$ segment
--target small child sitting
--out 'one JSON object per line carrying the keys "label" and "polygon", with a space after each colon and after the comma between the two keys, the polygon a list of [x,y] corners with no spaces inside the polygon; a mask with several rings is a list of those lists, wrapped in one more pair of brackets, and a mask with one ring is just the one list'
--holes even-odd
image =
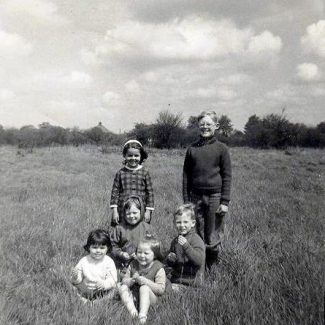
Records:
{"label": "small child sitting", "polygon": [[110,293],[113,293],[117,283],[117,271],[114,262],[110,257],[105,254],[111,249],[111,245],[109,235],[105,230],[97,229],[98,230],[91,231],[88,237],[87,242],[84,248],[89,254],[81,259],[72,271],[71,281],[73,285],[75,285],[83,299],[93,300],[102,297]]}
{"label": "small child sitting", "polygon": [[200,236],[196,233],[195,226],[196,222],[195,217],[194,205],[190,203],[179,206],[174,215],[174,223],[179,235],[171,242],[170,252],[167,256],[167,264],[172,267],[171,275],[171,279],[173,289],[177,289],[178,285],[195,286],[199,286],[203,280],[205,265],[205,246],[203,241]]}
{"label": "small child sitting", "polygon": [[116,264],[117,268],[123,271],[130,263],[135,258],[137,245],[141,240],[145,238],[146,234],[152,234],[153,232],[152,226],[144,221],[145,208],[141,197],[136,195],[132,195],[127,198],[123,205],[123,215],[124,217],[121,221],[112,231],[111,235],[112,249],[112,256]]}
{"label": "small child sitting", "polygon": [[[147,315],[150,305],[155,304],[159,295],[160,296],[165,292],[166,286],[166,275],[162,263],[158,261],[161,257],[160,246],[160,242],[151,236],[148,235],[145,239],[141,240],[137,248],[136,256],[136,260],[132,261],[127,270],[126,274],[118,288],[120,295],[122,301],[133,318],[138,317],[140,323],[142,324],[146,323]],[[136,307],[134,301],[138,297],[139,309],[139,313]]]}

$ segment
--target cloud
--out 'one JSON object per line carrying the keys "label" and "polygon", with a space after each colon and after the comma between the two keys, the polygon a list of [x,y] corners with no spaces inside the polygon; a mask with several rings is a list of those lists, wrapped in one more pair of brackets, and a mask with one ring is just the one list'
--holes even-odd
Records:
{"label": "cloud", "polygon": [[299,64],[297,67],[297,76],[300,80],[309,82],[313,81],[317,81],[320,80],[321,76],[321,73],[317,65],[312,63],[302,63],[304,64]]}
{"label": "cloud", "polygon": [[93,50],[83,50],[82,55],[85,61],[92,63],[113,59],[123,61],[144,61],[148,64],[148,60],[171,62],[204,61],[220,59],[233,55],[241,55],[245,52],[249,57],[266,53],[278,54],[282,47],[282,42],[280,36],[274,36],[270,31],[266,31],[256,36],[251,28],[239,28],[230,20],[222,20],[218,21],[208,18],[197,16],[190,16],[180,20],[175,18],[174,21],[157,24],[133,21],[126,21],[108,30],[103,40],[98,43]]}
{"label": "cloud", "polygon": [[71,74],[63,78],[63,81],[69,84],[79,87],[87,86],[91,84],[93,80],[93,78],[89,75],[86,73],[79,71],[72,71]]}
{"label": "cloud", "polygon": [[4,11],[11,14],[15,15],[20,15],[25,17],[28,16],[34,20],[32,21],[37,21],[41,23],[64,24],[67,22],[67,19],[59,15],[57,11],[58,11],[57,5],[52,2],[48,0],[6,0],[1,6]]}
{"label": "cloud", "polygon": [[295,103],[299,102],[300,100],[300,95],[297,91],[296,87],[290,84],[282,84],[282,85],[272,90],[268,91],[267,92],[265,96],[266,98],[272,102],[280,103],[281,105],[294,102]]}
{"label": "cloud", "polygon": [[14,98],[15,96],[14,92],[12,90],[4,88],[3,88],[1,89],[0,90],[0,102],[5,102]]}
{"label": "cloud", "polygon": [[102,99],[103,105],[108,106],[115,105],[119,104],[121,96],[117,93],[112,91],[107,91],[102,97]]}
{"label": "cloud", "polygon": [[126,91],[130,92],[131,93],[138,93],[140,91],[140,87],[139,83],[134,80],[130,80],[132,81],[127,82],[125,86]]}
{"label": "cloud", "polygon": [[3,57],[11,58],[14,57],[21,57],[30,55],[32,52],[32,44],[27,41],[19,35],[17,34],[8,33],[2,30],[0,30],[0,58]]}
{"label": "cloud", "polygon": [[68,73],[60,71],[47,71],[49,72],[44,72],[33,77],[32,81],[39,85],[47,88],[52,87],[56,88],[57,87],[63,87],[79,89],[83,89],[89,87],[93,82],[93,78],[88,74],[82,71],[73,71]]}
{"label": "cloud", "polygon": [[107,31],[106,40],[109,44],[109,49],[106,48],[110,54],[121,55],[132,57],[135,54],[150,56],[157,59],[186,60],[190,59],[194,60],[199,59],[211,59],[215,57],[237,52],[243,50],[245,41],[250,34],[250,30],[238,30],[231,22],[225,21],[218,23],[211,20],[207,20],[197,17],[191,17],[180,21],[175,20],[170,23],[155,25],[145,23],[133,22],[129,22],[120,25],[115,29]]}
{"label": "cloud", "polygon": [[220,88],[214,87],[210,87],[206,88],[199,88],[197,92],[197,96],[204,98],[214,98],[225,101],[229,101],[234,99],[237,97],[237,93],[235,91],[228,87],[218,87]]}
{"label": "cloud", "polygon": [[325,20],[320,20],[316,23],[312,24],[307,27],[306,32],[301,39],[301,43],[306,53],[312,53],[317,55],[321,57],[325,57]]}
{"label": "cloud", "polygon": [[97,66],[101,64],[102,62],[99,58],[99,57],[95,50],[95,52],[93,52],[87,49],[81,49],[80,54],[81,59],[86,65],[93,66]]}
{"label": "cloud", "polygon": [[260,54],[264,52],[269,53],[279,53],[282,47],[282,41],[280,37],[278,36],[274,36],[271,32],[267,31],[265,31],[260,34],[251,38],[248,45],[248,52],[252,53],[253,54]]}

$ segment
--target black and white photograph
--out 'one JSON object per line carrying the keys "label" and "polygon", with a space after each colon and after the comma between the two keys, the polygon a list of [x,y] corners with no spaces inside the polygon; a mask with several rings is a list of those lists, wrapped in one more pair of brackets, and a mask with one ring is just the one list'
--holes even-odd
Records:
{"label": "black and white photograph", "polygon": [[124,324],[187,325],[270,325],[325,325],[325,0],[69,0],[0,0],[0,325]]}

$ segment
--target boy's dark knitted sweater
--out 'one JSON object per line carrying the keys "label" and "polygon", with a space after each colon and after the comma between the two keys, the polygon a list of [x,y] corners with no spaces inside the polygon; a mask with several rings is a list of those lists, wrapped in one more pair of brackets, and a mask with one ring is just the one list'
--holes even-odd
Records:
{"label": "boy's dark knitted sweater", "polygon": [[187,285],[194,285],[202,280],[204,275],[205,259],[205,246],[203,241],[193,228],[186,236],[184,236],[187,240],[186,244],[182,246],[177,241],[178,236],[173,240],[171,244],[170,251],[176,254],[176,261],[168,263],[173,267],[171,282],[175,283],[179,283]]}
{"label": "boy's dark knitted sweater", "polygon": [[221,193],[221,203],[227,205],[230,200],[231,176],[231,164],[228,147],[220,142],[214,137],[207,139],[201,138],[200,140],[192,144],[187,150],[184,162],[183,175],[183,196],[184,202],[190,201],[190,193],[192,192],[208,194],[217,193]]}

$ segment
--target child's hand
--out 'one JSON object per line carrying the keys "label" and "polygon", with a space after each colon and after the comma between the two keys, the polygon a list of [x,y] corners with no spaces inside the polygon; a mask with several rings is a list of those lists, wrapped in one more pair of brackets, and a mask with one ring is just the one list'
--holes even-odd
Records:
{"label": "child's hand", "polygon": [[122,284],[127,286],[130,287],[134,285],[135,284],[135,280],[132,278],[123,278],[122,280]]}
{"label": "child's hand", "polygon": [[146,209],[144,216],[144,220],[145,222],[150,223],[151,219],[151,214],[152,212],[150,210]]}
{"label": "child's hand", "polygon": [[116,224],[119,224],[119,215],[117,211],[117,208],[112,208],[112,222]]}
{"label": "child's hand", "polygon": [[167,256],[167,260],[171,262],[176,262],[177,258],[176,254],[172,252],[170,252]]}
{"label": "child's hand", "polygon": [[74,283],[76,283],[80,281],[79,278],[79,270],[77,268],[73,268],[71,272],[71,281]]}
{"label": "child's hand", "polygon": [[177,242],[182,246],[183,246],[188,242],[186,238],[184,236],[180,235],[179,235],[177,239]]}
{"label": "child's hand", "polygon": [[146,278],[142,276],[137,275],[134,279],[137,284],[140,285],[140,286],[145,284],[146,282]]}
{"label": "child's hand", "polygon": [[216,212],[218,214],[225,215],[228,211],[228,206],[224,205],[225,204],[220,204]]}
{"label": "child's hand", "polygon": [[126,252],[124,252],[121,254],[124,260],[129,261],[131,258],[131,256]]}

